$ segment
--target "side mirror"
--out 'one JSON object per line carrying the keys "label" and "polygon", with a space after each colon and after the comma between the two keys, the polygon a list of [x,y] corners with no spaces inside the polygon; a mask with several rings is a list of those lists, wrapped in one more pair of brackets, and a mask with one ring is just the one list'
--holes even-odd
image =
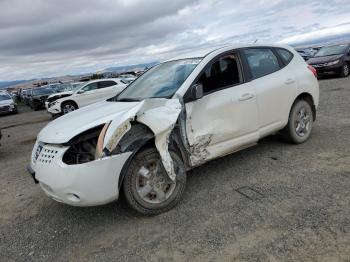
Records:
{"label": "side mirror", "polygon": [[191,93],[190,91],[191,97],[194,101],[195,100],[199,99],[203,97],[203,85],[201,84],[196,84],[192,86],[191,87]]}
{"label": "side mirror", "polygon": [[78,91],[77,94],[81,94],[85,93],[85,90],[82,89]]}

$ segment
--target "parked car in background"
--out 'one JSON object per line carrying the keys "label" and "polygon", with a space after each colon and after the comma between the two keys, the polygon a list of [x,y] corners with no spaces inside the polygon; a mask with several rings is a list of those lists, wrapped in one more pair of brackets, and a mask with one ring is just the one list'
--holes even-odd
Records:
{"label": "parked car in background", "polygon": [[0,91],[0,114],[13,114],[17,113],[17,105],[11,96],[11,95],[6,92],[2,91]]}
{"label": "parked car in background", "polygon": [[35,111],[40,109],[45,108],[45,102],[49,95],[54,93],[54,91],[52,88],[46,87],[41,87],[39,88],[35,88],[31,89],[29,94],[28,97],[28,104],[31,108],[35,110]]}
{"label": "parked car in background", "polygon": [[78,86],[75,90],[66,92],[58,93],[48,98],[46,105],[47,110],[50,114],[54,115],[61,114],[66,114],[71,112],[77,109],[91,104],[100,101],[107,99],[116,95],[122,91],[127,85],[120,80],[122,79],[100,79],[98,80],[94,80]]}
{"label": "parked car in background", "polygon": [[22,90],[21,100],[25,105],[29,105],[29,95],[31,91],[31,89],[26,89]]}
{"label": "parked car in background", "polygon": [[293,48],[285,46],[243,45],[239,44],[220,48],[201,50],[182,55],[153,67],[138,78],[116,97],[92,105],[52,121],[39,134],[33,150],[28,170],[46,194],[57,201],[76,206],[90,206],[104,204],[116,200],[123,190],[127,203],[138,212],[148,215],[164,212],[172,208],[180,201],[185,189],[187,171],[208,161],[254,145],[262,138],[280,131],[287,141],[297,144],[307,141],[311,134],[319,99],[319,88],[314,69],[306,64]]}
{"label": "parked car in background", "polygon": [[49,105],[53,105],[51,103],[61,98],[67,97],[72,95],[75,91],[79,90],[82,86],[86,84],[86,82],[76,82],[78,83],[73,83],[68,86],[61,91],[50,95],[47,99],[45,103],[45,106],[48,111]]}
{"label": "parked car in background", "polygon": [[347,77],[350,73],[350,44],[341,44],[337,45],[327,46],[321,48],[315,55],[315,56],[311,58],[307,61],[309,65],[311,65],[316,69],[319,76],[326,75],[334,74],[338,75],[342,77]]}
{"label": "parked car in background", "polygon": [[311,54],[304,50],[298,50],[297,52],[300,54],[305,61],[309,60],[311,56]]}

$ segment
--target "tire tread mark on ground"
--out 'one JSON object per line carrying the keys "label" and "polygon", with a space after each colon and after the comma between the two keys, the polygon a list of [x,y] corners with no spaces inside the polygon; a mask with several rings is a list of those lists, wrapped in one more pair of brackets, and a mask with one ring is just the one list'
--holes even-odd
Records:
{"label": "tire tread mark on ground", "polygon": [[50,121],[46,119],[44,120],[40,120],[28,122],[24,122],[20,124],[14,124],[3,127],[0,127],[1,130],[9,129],[10,128],[17,127],[21,126],[34,124],[47,122]]}
{"label": "tire tread mark on ground", "polygon": [[248,186],[245,186],[235,189],[235,191],[252,201],[260,200],[261,199],[265,197],[265,195],[258,191],[258,190]]}

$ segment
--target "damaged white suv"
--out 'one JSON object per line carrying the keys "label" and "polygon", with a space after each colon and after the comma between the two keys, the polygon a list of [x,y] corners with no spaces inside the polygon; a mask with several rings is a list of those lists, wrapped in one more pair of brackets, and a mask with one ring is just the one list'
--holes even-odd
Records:
{"label": "damaged white suv", "polygon": [[156,214],[169,210],[179,202],[185,189],[186,179],[186,171],[208,161],[254,145],[262,138],[278,131],[291,143],[303,143],[309,138],[316,115],[319,97],[319,91],[314,69],[308,66],[297,52],[286,46],[258,46],[234,45],[220,48],[189,53],[155,66],[141,76],[116,97],[78,110],[51,122],[40,132],[33,150],[29,171],[47,195],[57,201],[76,206],[87,206],[100,205],[116,200],[122,190],[131,207],[144,214]]}

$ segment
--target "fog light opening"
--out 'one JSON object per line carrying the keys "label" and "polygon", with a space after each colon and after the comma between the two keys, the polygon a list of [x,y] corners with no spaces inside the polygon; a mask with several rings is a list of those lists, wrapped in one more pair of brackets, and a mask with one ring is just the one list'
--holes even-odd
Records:
{"label": "fog light opening", "polygon": [[67,196],[67,198],[72,202],[76,202],[74,203],[80,202],[80,197],[76,194],[72,193],[68,193]]}

